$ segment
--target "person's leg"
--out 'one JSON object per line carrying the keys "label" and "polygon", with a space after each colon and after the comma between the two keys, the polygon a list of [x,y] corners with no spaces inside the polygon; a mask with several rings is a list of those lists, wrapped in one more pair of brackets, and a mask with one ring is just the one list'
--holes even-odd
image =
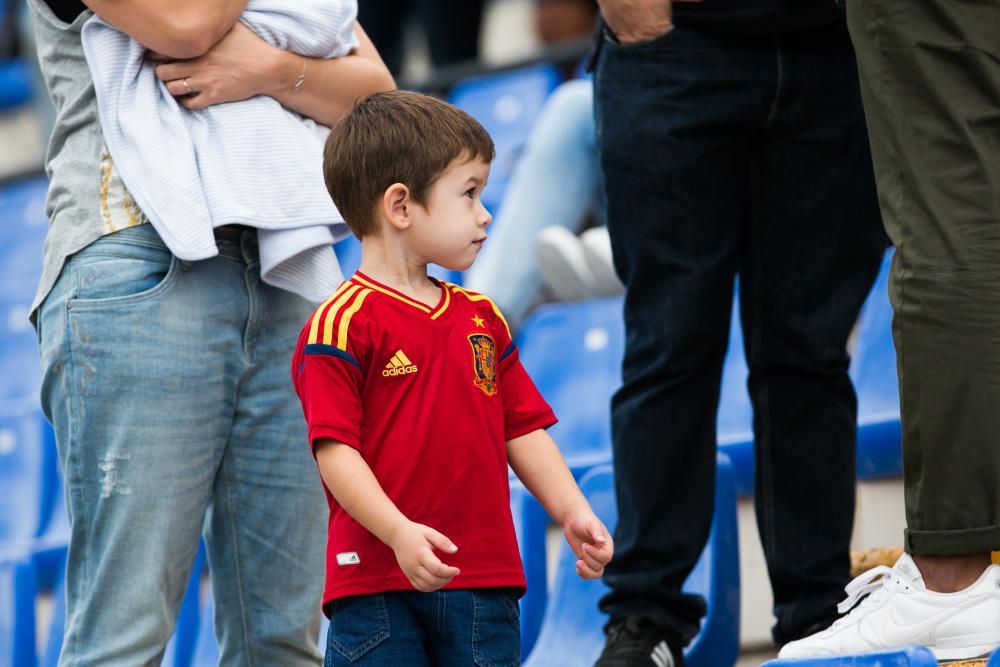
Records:
{"label": "person's leg", "polygon": [[489,238],[478,258],[466,275],[465,285],[471,289],[485,293],[498,304],[510,324],[516,328],[540,297],[541,284],[536,257],[536,242],[539,232],[547,226],[558,225],[575,232],[579,231],[601,185],[601,178],[594,135],[593,86],[590,81],[571,81],[560,86],[548,100],[519,159],[494,222],[488,229]]}
{"label": "person's leg", "polygon": [[915,556],[978,556],[1000,547],[1000,431],[995,417],[1000,400],[1000,346],[1000,302],[995,289],[1000,277],[1000,138],[997,111],[1000,70],[996,35],[1000,20],[1000,4],[987,2],[958,5],[940,1],[901,6],[886,0],[861,0],[850,3],[851,32],[855,40],[884,223],[897,249],[890,278],[890,296],[894,310],[893,332],[899,370],[907,524],[904,547]]}
{"label": "person's leg", "polygon": [[427,636],[418,613],[409,599],[416,591],[391,591],[384,593],[348,597],[336,600],[327,639],[325,667],[425,667],[439,664],[429,659],[426,646]]}
{"label": "person's leg", "polygon": [[[734,277],[738,264],[748,194],[749,144],[745,127],[767,111],[770,86],[759,78],[767,63],[754,38],[716,37],[676,27],[670,33],[647,44],[623,47],[604,38],[595,75],[595,92],[598,146],[607,189],[607,217],[617,271],[626,286],[624,315],[626,332],[623,384],[612,400],[612,428],[618,514],[615,556],[603,579],[612,588],[600,604],[615,626],[630,617],[652,616],[667,624],[679,643],[695,636],[705,608],[703,599],[680,590],[706,543],[713,512],[717,402],[730,321]],[[610,653],[619,633],[610,633],[605,658]]]}
{"label": "person's leg", "polygon": [[432,593],[407,592],[407,596],[413,606],[418,609],[428,638],[428,650],[431,663],[436,667],[466,667],[472,665],[488,665],[492,667],[515,667],[520,664],[520,614],[516,592],[511,589],[486,588],[443,590]]}
{"label": "person's leg", "polygon": [[847,340],[879,268],[887,243],[881,224],[852,47],[844,24],[839,24],[777,37],[773,42],[780,79],[773,109],[762,130],[756,153],[754,205],[740,278],[741,309],[754,419],[756,468],[755,509],[774,596],[774,637],[779,646],[818,629],[814,625],[832,622],[850,575],[849,545],[854,522],[856,398],[848,373]]}
{"label": "person's leg", "polygon": [[416,5],[417,16],[425,32],[432,62],[436,68],[452,64],[475,61],[479,58],[479,47],[484,0],[417,0]]}
{"label": "person's leg", "polygon": [[404,26],[409,10],[409,3],[405,0],[366,0],[358,4],[358,22],[365,31],[378,51],[380,56],[392,74],[397,77],[402,69],[404,57]]}
{"label": "person's leg", "polygon": [[231,355],[236,388],[223,402],[230,421],[227,443],[221,452],[206,536],[216,607],[216,625],[220,638],[220,665],[272,665],[284,667],[320,664],[317,642],[325,564],[324,553],[328,512],[321,481],[309,448],[305,425],[291,382],[290,362],[295,339],[314,307],[298,296],[261,283],[255,232],[247,232],[218,242],[239,257],[230,260],[239,281],[240,303],[245,304],[240,330]]}
{"label": "person's leg", "polygon": [[225,375],[222,359],[232,343],[226,324],[202,319],[208,314],[224,318],[231,292],[224,282],[212,285],[210,300],[186,264],[173,258],[149,224],[108,235],[71,258],[40,311],[41,354],[44,371],[43,406],[55,428],[66,490],[66,504],[72,526],[67,571],[67,619],[60,666],[116,666],[159,665],[188,582],[215,473],[214,448],[225,440],[229,419],[219,398],[235,391],[233,377]]}
{"label": "person's leg", "polygon": [[[889,0],[855,0],[848,4],[848,19],[857,54],[883,221],[896,249],[890,279],[890,297],[894,310],[893,330],[899,376],[906,515],[905,552],[872,594],[829,630],[785,646],[781,657],[823,656],[925,643],[940,660],[982,657],[1000,645],[1000,566],[986,566],[989,551],[1000,545],[1000,431],[995,423],[1000,392],[1000,345],[995,334],[1000,326],[1000,302],[995,293],[1000,271],[1000,239],[995,232],[1000,214],[1000,148],[996,93],[1000,88],[1000,71],[995,34],[1000,21],[1000,5],[993,3],[950,3],[938,0],[902,6]],[[974,578],[959,594],[945,593]]]}

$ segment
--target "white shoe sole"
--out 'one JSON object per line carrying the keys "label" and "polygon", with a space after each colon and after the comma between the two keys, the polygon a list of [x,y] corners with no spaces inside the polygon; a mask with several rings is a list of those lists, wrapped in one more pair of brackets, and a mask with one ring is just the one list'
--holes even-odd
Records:
{"label": "white shoe sole", "polygon": [[990,632],[949,638],[940,642],[936,645],[927,647],[939,661],[944,660],[969,660],[989,657],[1000,645],[1000,631]]}

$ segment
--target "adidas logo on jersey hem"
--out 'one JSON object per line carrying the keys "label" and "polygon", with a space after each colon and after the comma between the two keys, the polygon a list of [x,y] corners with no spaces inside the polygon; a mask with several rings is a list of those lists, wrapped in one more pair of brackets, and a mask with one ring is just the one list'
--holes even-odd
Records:
{"label": "adidas logo on jersey hem", "polygon": [[388,377],[412,374],[418,372],[418,367],[408,359],[401,349],[398,349],[387,364],[382,372],[383,376]]}

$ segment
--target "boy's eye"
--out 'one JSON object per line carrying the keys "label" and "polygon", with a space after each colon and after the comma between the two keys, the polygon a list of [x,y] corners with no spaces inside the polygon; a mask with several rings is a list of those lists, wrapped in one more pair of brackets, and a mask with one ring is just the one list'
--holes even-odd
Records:
{"label": "boy's eye", "polygon": [[475,188],[471,188],[465,192],[464,195],[470,198],[474,198],[476,192]]}

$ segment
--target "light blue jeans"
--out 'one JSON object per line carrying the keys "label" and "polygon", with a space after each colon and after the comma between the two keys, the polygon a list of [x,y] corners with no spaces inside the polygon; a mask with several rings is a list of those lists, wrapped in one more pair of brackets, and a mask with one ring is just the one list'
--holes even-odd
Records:
{"label": "light blue jeans", "polygon": [[327,510],[318,473],[308,448],[304,423],[291,383],[289,366],[294,342],[312,307],[301,298],[261,283],[254,231],[219,233],[220,256],[191,264],[174,258],[148,223],[106,236],[72,257],[40,310],[39,327],[44,375],[42,405],[55,427],[72,528],[67,573],[67,621],[60,666],[158,666],[173,629],[201,535],[205,537],[212,577],[221,665],[290,666],[322,664],[317,647],[323,581]]}
{"label": "light blue jeans", "polygon": [[511,326],[517,328],[528,312],[541,299],[541,282],[537,266],[536,240],[539,232],[549,225],[559,225],[576,232],[581,231],[588,212],[600,213],[603,184],[596,146],[592,83],[588,80],[574,80],[561,85],[548,99],[522,152],[482,252],[465,277],[464,283],[468,288],[485,293],[497,303]]}

